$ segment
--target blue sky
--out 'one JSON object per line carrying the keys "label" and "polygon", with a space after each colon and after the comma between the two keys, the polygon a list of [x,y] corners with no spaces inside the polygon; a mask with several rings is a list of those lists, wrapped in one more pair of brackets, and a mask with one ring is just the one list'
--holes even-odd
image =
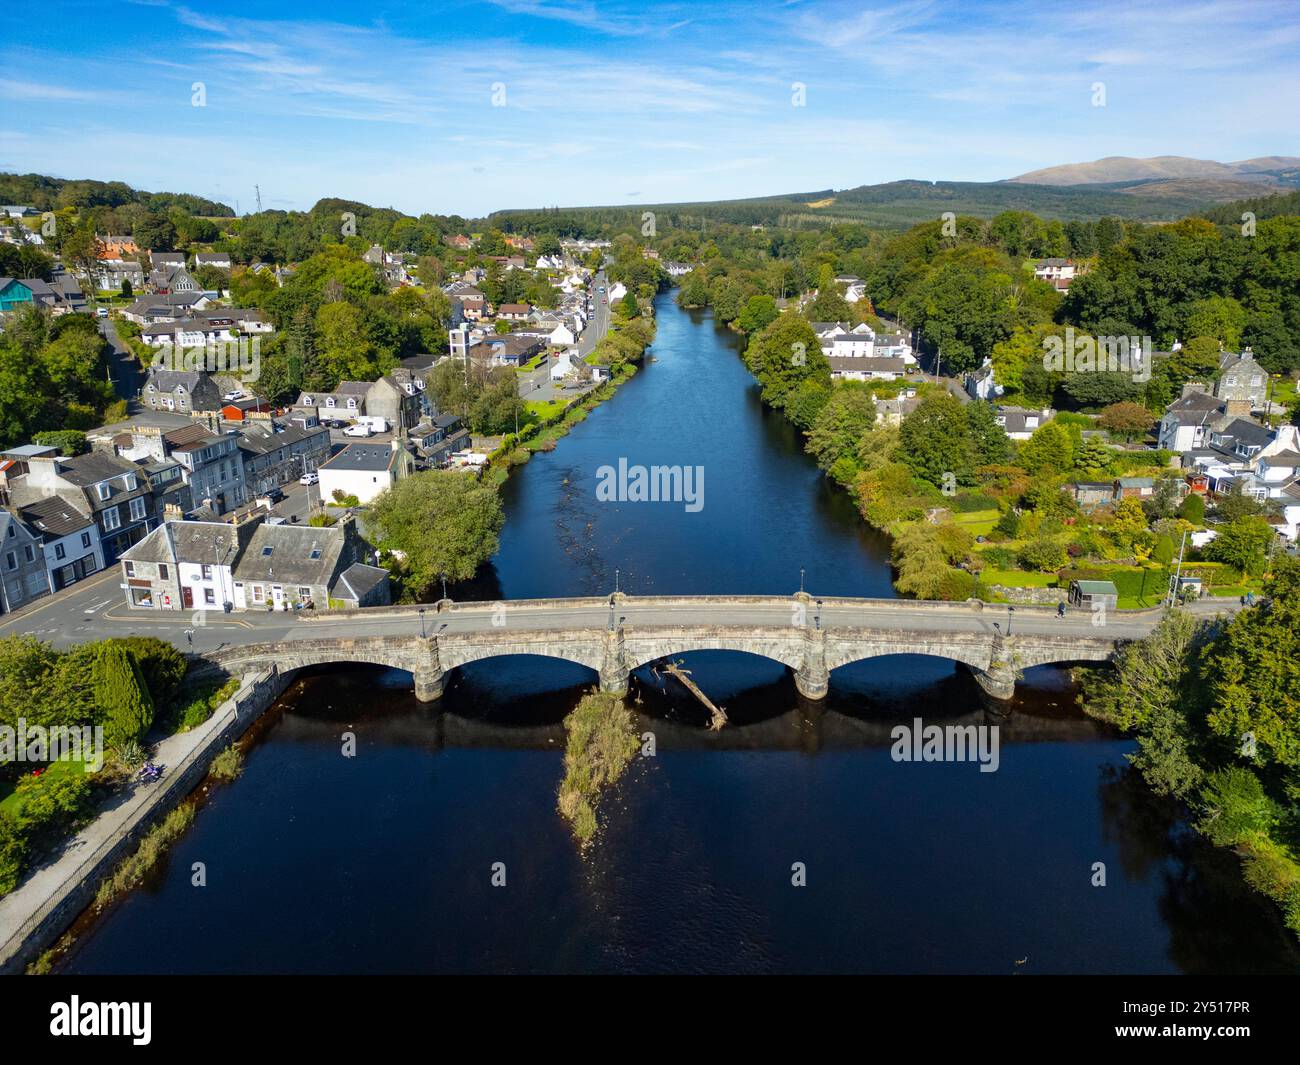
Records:
{"label": "blue sky", "polygon": [[[1016,3],[946,2],[627,2],[615,0],[457,0],[424,3],[232,2],[211,5],[134,0],[88,4],[46,0],[31,31],[7,32],[0,46],[0,169],[127,181],[140,189],[196,192],[252,210],[256,182],[265,207],[305,208],[326,194],[417,212],[479,214],[506,207],[664,202],[804,191],[901,179],[995,180],[1045,166],[1115,155],[1186,155],[1224,160],[1300,152],[1300,6],[1294,0]],[[192,106],[194,82],[204,83],[206,107]],[[1092,106],[1095,82],[1105,83],[1106,106]],[[794,83],[805,85],[806,106],[793,107]]]}

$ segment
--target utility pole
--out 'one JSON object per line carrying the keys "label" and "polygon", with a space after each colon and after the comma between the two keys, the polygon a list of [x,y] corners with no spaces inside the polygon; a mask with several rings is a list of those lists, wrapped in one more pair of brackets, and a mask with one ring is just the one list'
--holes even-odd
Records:
{"label": "utility pole", "polygon": [[1171,609],[1174,604],[1181,573],[1181,566],[1183,561],[1185,545],[1188,531],[1184,529],[1180,545],[1179,554],[1175,573],[1171,579],[1170,584],[1168,600],[1168,605]]}
{"label": "utility pole", "polygon": [[256,207],[257,213],[261,213],[262,209],[262,203],[260,193],[260,186],[255,183]]}

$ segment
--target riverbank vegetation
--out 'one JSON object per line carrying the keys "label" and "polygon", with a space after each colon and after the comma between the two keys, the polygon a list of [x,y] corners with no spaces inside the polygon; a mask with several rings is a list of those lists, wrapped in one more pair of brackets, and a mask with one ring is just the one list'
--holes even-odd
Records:
{"label": "riverbank vegetation", "polygon": [[[59,651],[29,635],[0,638],[0,728],[4,729],[0,752],[0,895],[12,890],[32,864],[89,821],[140,758],[141,742],[150,731],[165,731],[181,694],[188,663],[173,646],[153,637],[136,636],[109,639]],[[82,742],[74,757],[61,757],[48,740],[54,729],[77,730]],[[106,750],[95,749],[96,728],[102,728]]]}
{"label": "riverbank vegetation", "polygon": [[430,471],[402,479],[378,497],[368,513],[381,553],[381,558],[398,582],[402,602],[424,601],[425,594],[441,580],[458,581],[471,579],[483,562],[496,552],[504,517],[497,485],[462,471]]}
{"label": "riverbank vegetation", "polygon": [[1169,613],[1150,637],[1122,647],[1113,670],[1086,670],[1083,701],[1086,711],[1133,734],[1138,750],[1129,758],[1154,792],[1183,802],[1197,830],[1216,845],[1233,848],[1241,858],[1245,880],[1279,904],[1287,926],[1300,937],[1300,563],[1286,557],[1276,562],[1259,605],[1242,610],[1230,619],[1201,620],[1182,612]]}
{"label": "riverbank vegetation", "polygon": [[568,737],[564,762],[565,775],[559,789],[558,810],[570,824],[575,837],[583,847],[591,843],[598,828],[596,810],[602,790],[618,781],[637,752],[638,740],[635,729],[635,720],[622,695],[593,691],[586,694],[564,721]]}

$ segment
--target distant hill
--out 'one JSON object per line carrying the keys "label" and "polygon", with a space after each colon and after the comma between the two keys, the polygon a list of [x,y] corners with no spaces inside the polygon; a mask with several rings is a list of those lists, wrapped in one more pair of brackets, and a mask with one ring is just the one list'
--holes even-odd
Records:
{"label": "distant hill", "polygon": [[1010,182],[1054,186],[1067,186],[1162,181],[1204,181],[1238,183],[1258,183],[1282,186],[1300,186],[1300,158],[1273,156],[1228,163],[1177,156],[1142,158],[1112,156],[1090,162],[1060,165],[1033,171],[1008,179]]}
{"label": "distant hill", "polygon": [[[1238,178],[1234,180],[1166,178],[1104,184],[1032,184],[1019,180],[987,183],[907,180],[836,190],[829,189],[745,199],[663,204],[629,204],[567,209],[566,214],[581,213],[598,222],[619,222],[653,209],[664,222],[681,225],[713,221],[755,225],[816,226],[852,221],[884,228],[904,228],[949,212],[989,218],[1005,210],[1026,210],[1048,219],[1094,219],[1109,216],[1142,221],[1168,221],[1205,211],[1217,203],[1265,193],[1271,186]],[[537,213],[528,209],[495,212],[491,219],[498,225]]]}
{"label": "distant hill", "polygon": [[0,203],[28,205],[42,211],[66,208],[117,207],[136,202],[153,210],[163,210],[176,205],[192,215],[214,217],[232,217],[235,213],[227,204],[191,194],[163,192],[154,193],[137,190],[123,182],[106,182],[89,179],[64,179],[35,174],[0,173]]}

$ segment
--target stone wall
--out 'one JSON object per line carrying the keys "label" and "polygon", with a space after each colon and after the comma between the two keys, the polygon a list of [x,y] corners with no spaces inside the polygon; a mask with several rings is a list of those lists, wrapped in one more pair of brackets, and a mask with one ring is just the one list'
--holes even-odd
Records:
{"label": "stone wall", "polygon": [[272,669],[249,677],[233,697],[218,708],[207,722],[178,739],[189,740],[186,751],[156,785],[138,785],[124,802],[106,811],[68,843],[54,863],[32,872],[16,890],[0,900],[0,973],[19,973],[64,931],[93,900],[100,882],[131,852],[148,829],[189,794],[205,775],[212,758],[247,729],[285,688],[292,675]]}

